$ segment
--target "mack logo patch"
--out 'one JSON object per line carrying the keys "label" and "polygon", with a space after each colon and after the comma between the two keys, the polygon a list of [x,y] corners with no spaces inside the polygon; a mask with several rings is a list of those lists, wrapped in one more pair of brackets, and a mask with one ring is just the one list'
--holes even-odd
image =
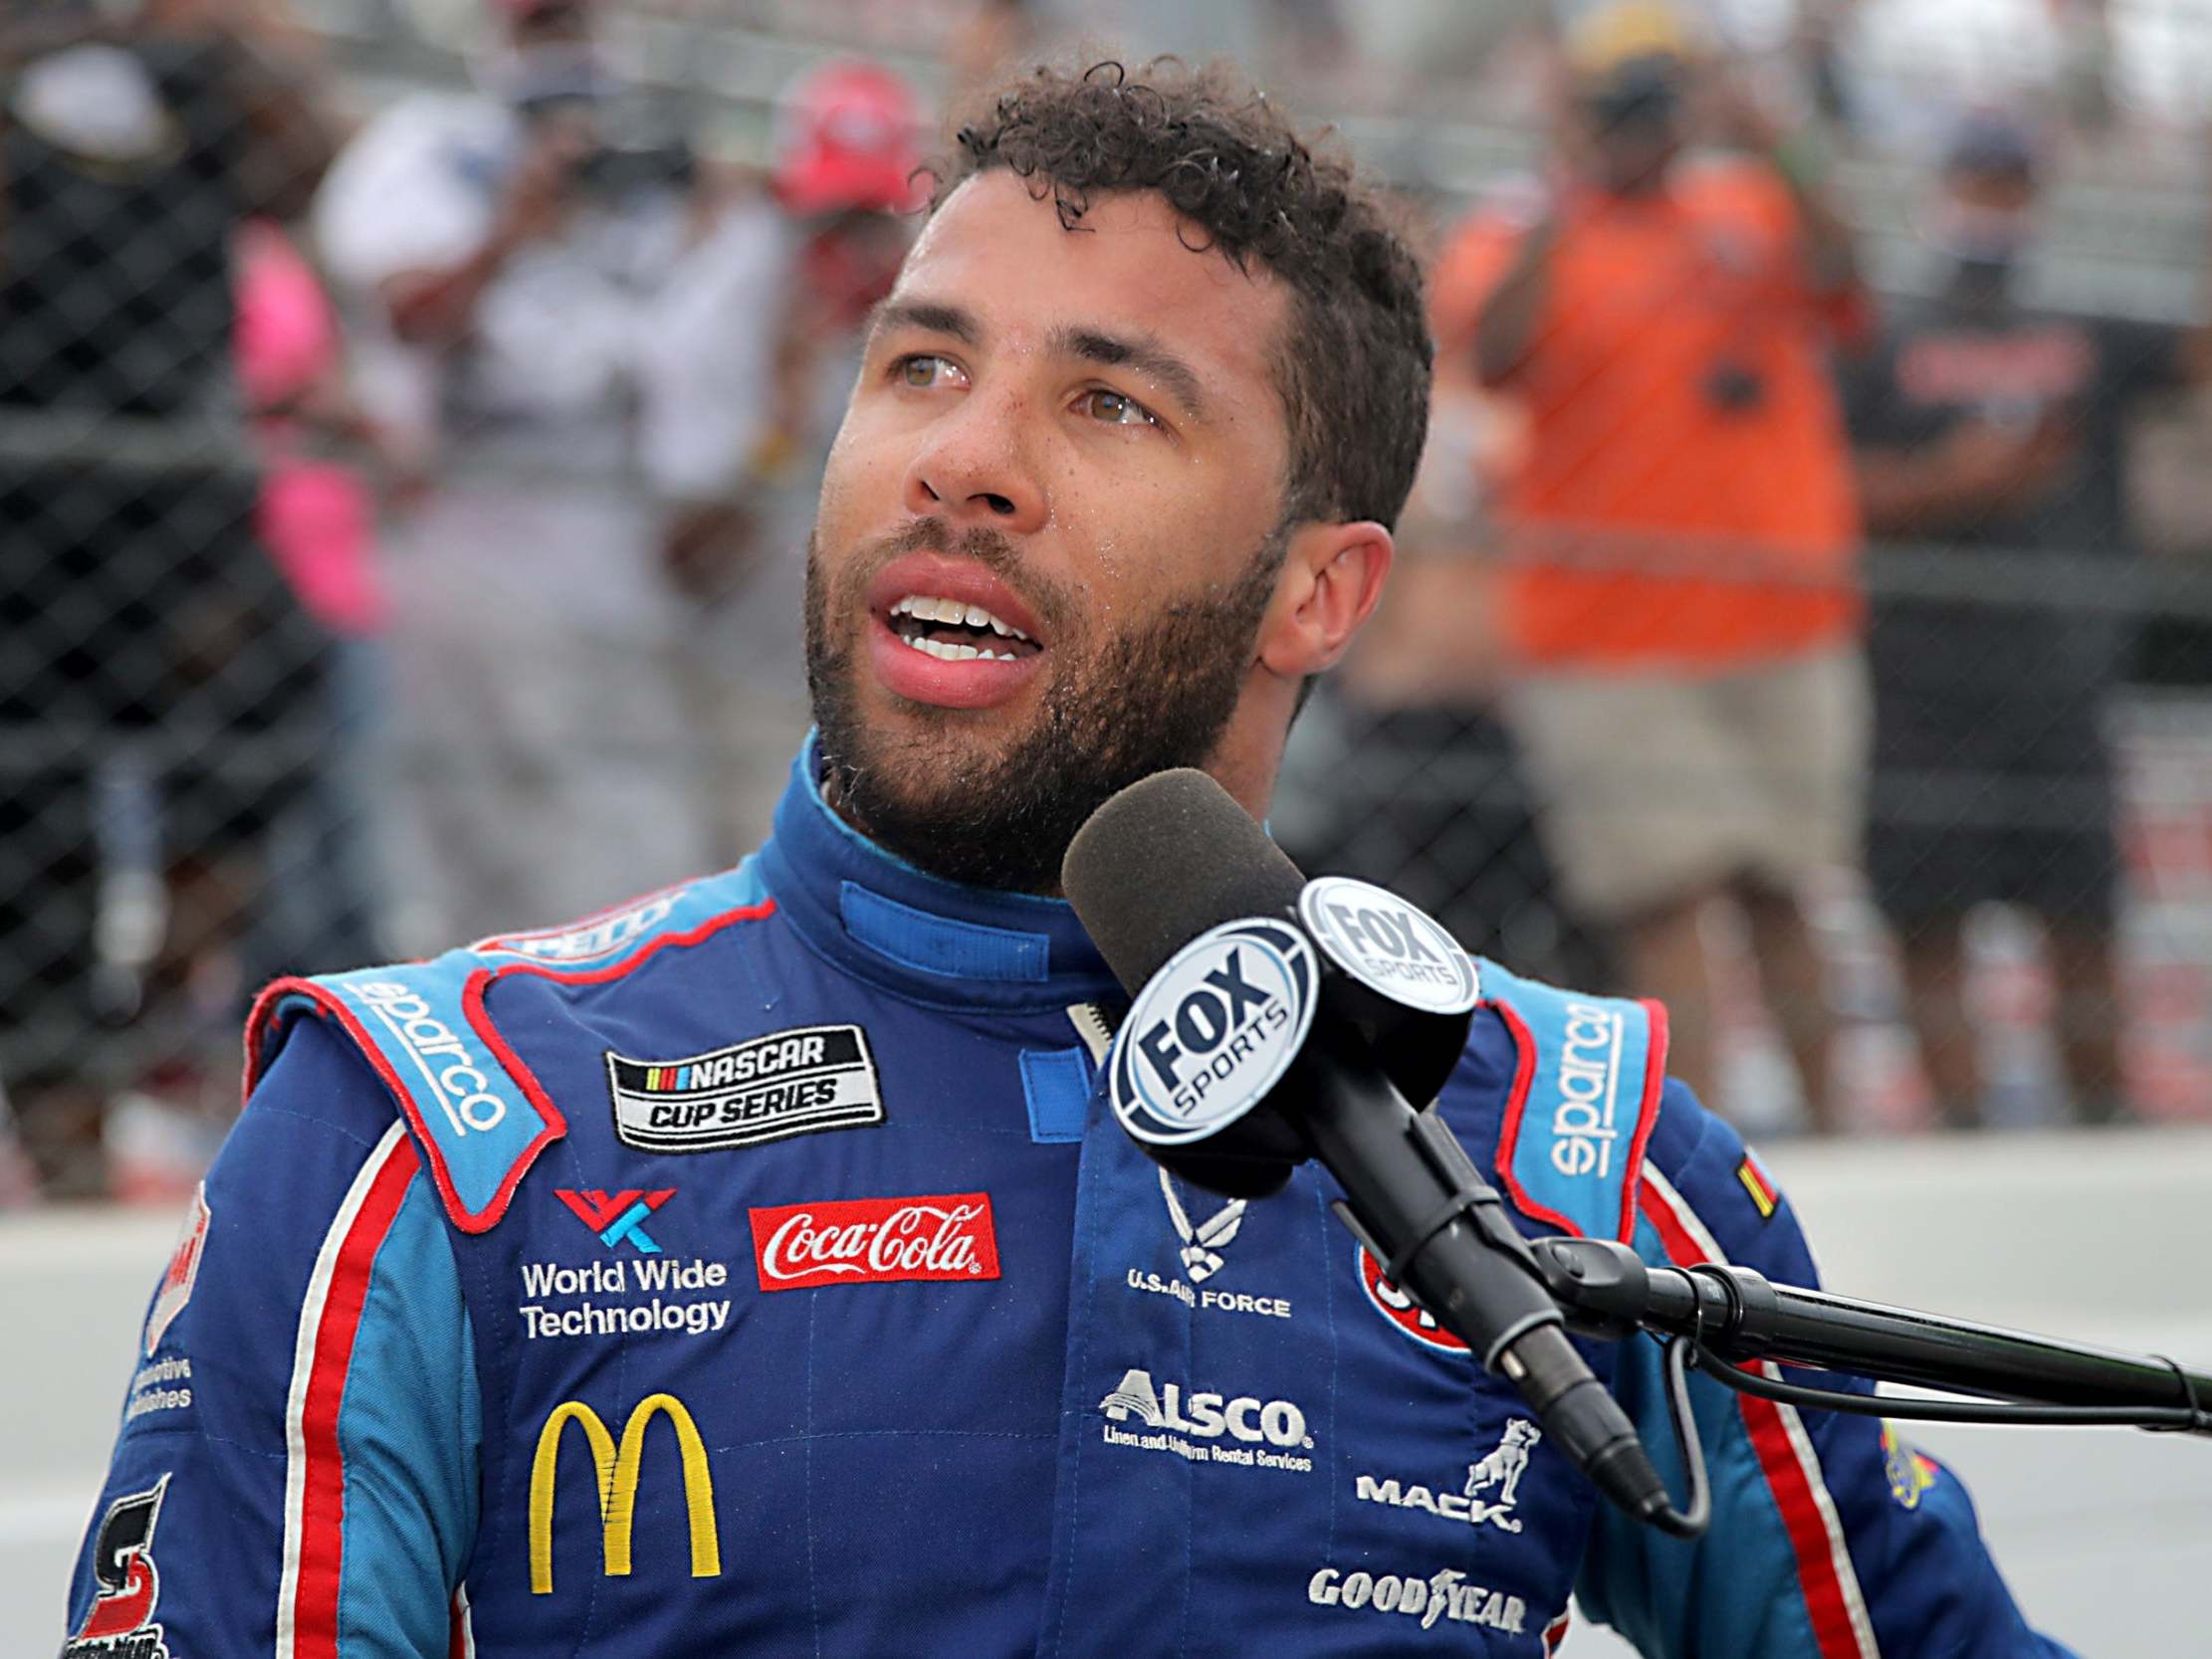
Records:
{"label": "mack logo patch", "polygon": [[644,1060],[606,1053],[617,1139],[644,1151],[691,1152],[746,1146],[810,1133],[875,1125],[884,1121],[879,1079],[861,1026],[830,1025],[781,1031],[719,1050],[680,1059]]}
{"label": "mack logo patch", "polygon": [[144,1326],[142,1346],[144,1356],[151,1358],[169,1326],[190,1300],[203,1253],[211,1217],[203,1182],[196,1186]]}
{"label": "mack logo patch", "polygon": [[1416,907],[1381,888],[1351,878],[1330,876],[1308,882],[1299,899],[1299,915],[1318,943],[1345,972],[1387,998],[1420,1011],[1455,1015],[1475,1007],[1480,992],[1472,961],[1444,928]]}
{"label": "mack logo patch", "polygon": [[1358,1273],[1370,1305],[1404,1335],[1438,1351],[1461,1354],[1469,1352],[1468,1347],[1418,1304],[1413,1297],[1383,1276],[1381,1265],[1364,1247],[1355,1246]]}
{"label": "mack logo patch", "polygon": [[838,1285],[906,1281],[978,1281],[998,1279],[1000,1270],[989,1193],[974,1193],[831,1201],[750,1209],[749,1214],[756,1247],[759,1282],[764,1292]]}
{"label": "mack logo patch", "polygon": [[1110,1100],[1126,1132],[1151,1144],[1177,1145],[1204,1140],[1239,1120],[1266,1096],[1298,1053],[1313,1019],[1316,966],[1313,950],[1298,931],[1280,923],[1257,919],[1220,925],[1192,940],[1144,985],[1120,1031],[1109,1067]]}
{"label": "mack logo patch", "polygon": [[1529,1466],[1531,1451],[1543,1436],[1532,1419],[1514,1418],[1505,1423],[1498,1445],[1478,1461],[1469,1465],[1462,1489],[1458,1493],[1360,1473],[1355,1480],[1355,1496],[1361,1501],[1405,1509],[1417,1509],[1440,1519],[1475,1526],[1489,1525],[1510,1533],[1522,1532],[1522,1521],[1511,1513],[1516,1509],[1520,1483]]}

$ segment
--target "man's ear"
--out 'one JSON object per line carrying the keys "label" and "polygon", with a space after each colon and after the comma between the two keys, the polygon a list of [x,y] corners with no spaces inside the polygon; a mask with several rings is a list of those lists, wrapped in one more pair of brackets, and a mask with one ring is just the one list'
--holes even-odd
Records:
{"label": "man's ear", "polygon": [[1334,666],[1376,606],[1395,553],[1391,531],[1379,522],[1306,523],[1292,534],[1272,604],[1260,636],[1258,656],[1262,665],[1284,679],[1299,680]]}

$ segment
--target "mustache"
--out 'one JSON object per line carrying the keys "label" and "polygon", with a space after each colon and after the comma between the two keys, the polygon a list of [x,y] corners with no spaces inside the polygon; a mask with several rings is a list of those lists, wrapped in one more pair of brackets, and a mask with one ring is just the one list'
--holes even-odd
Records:
{"label": "mustache", "polygon": [[854,557],[846,584],[850,590],[861,591],[883,566],[908,553],[928,551],[975,559],[1014,590],[1037,614],[1039,621],[1059,633],[1073,613],[1073,603],[1060,584],[1043,579],[1026,567],[1020,553],[1009,539],[989,525],[974,525],[956,533],[944,518],[934,516],[920,518],[866,546]]}

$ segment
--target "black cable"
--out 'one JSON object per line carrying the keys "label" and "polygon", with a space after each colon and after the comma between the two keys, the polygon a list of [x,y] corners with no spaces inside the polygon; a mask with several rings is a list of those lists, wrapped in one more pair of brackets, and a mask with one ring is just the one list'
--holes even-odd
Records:
{"label": "black cable", "polygon": [[1711,1516],[1710,1488],[1700,1439],[1694,1419],[1688,1387],[1688,1368],[1698,1345],[1688,1337],[1673,1337],[1664,1343],[1664,1362],[1668,1405],[1677,1447],[1688,1475],[1688,1508],[1680,1512],[1670,1506],[1652,1518],[1652,1524],[1671,1537],[1694,1539],[1706,1532]]}
{"label": "black cable", "polygon": [[[2158,1359],[2171,1369],[2179,1382],[2189,1419],[2187,1423],[2173,1426],[2183,1427],[2197,1433],[2212,1433],[2212,1409],[2208,1409],[2198,1398],[2195,1381],[2191,1373],[2177,1361],[2165,1354],[2154,1354],[2150,1356]],[[2168,1425],[2145,1425],[2159,1427]]]}
{"label": "black cable", "polygon": [[[2171,1358],[2156,1355],[2177,1374],[2185,1404],[2173,1406],[2070,1406],[2028,1402],[1923,1400],[1861,1394],[1788,1383],[1736,1365],[1704,1346],[1701,1302],[1688,1337],[1698,1367],[1734,1390],[1782,1403],[1898,1420],[1999,1424],[2096,1425],[2212,1432],[2212,1415],[2198,1401],[2188,1372]],[[1718,1286],[1729,1305],[1727,1325],[1737,1325],[1743,1313],[1742,1289],[1731,1276],[1712,1264],[1693,1264],[1682,1271]]]}
{"label": "black cable", "polygon": [[1860,1394],[1788,1383],[1743,1369],[1697,1343],[1694,1357],[1700,1369],[1734,1390],[1779,1402],[1860,1415],[1905,1420],[2003,1424],[2099,1425],[2206,1431],[2212,1424],[2204,1411],[2188,1406],[2070,1406],[2012,1402],[1927,1400]]}

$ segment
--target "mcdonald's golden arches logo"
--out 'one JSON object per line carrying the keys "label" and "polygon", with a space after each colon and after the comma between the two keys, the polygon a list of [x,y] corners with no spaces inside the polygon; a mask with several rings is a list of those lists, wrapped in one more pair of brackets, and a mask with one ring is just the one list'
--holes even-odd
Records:
{"label": "mcdonald's golden arches logo", "polygon": [[660,1391],[641,1400],[629,1414],[618,1443],[593,1407],[572,1399],[555,1406],[540,1432],[532,1467],[529,1518],[529,1550],[532,1592],[545,1595],[553,1591],[553,1531],[555,1476],[565,1429],[572,1422],[581,1427],[593,1463],[601,1509],[603,1573],[612,1577],[630,1574],[633,1521],[646,1431],[656,1416],[667,1416],[677,1440],[688,1519],[692,1577],[716,1577],[722,1572],[712,1479],[705,1444],[688,1409],[674,1395]]}

